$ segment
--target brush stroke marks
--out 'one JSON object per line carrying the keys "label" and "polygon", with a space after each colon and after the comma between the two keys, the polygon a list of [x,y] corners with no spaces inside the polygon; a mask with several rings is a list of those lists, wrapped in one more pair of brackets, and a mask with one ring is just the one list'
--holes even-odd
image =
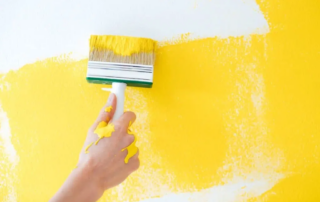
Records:
{"label": "brush stroke marks", "polygon": [[[165,77],[165,81],[159,86],[155,83],[154,89],[151,93],[155,100],[161,100],[167,95],[170,99],[169,109],[160,108],[161,111],[175,111],[169,116],[165,116],[166,112],[158,113],[158,117],[160,121],[159,126],[167,126],[166,132],[175,136],[167,139],[153,134],[152,138],[159,144],[154,144],[154,148],[160,150],[174,172],[176,181],[179,181],[178,190],[189,190],[188,193],[170,194],[158,199],[150,199],[150,201],[206,201],[241,201],[258,196],[273,187],[284,175],[281,170],[284,159],[282,152],[274,146],[270,140],[265,111],[269,107],[265,95],[265,85],[263,73],[267,61],[265,56],[267,48],[265,41],[266,36],[253,36],[248,38],[243,37],[223,39],[207,39],[163,47],[158,51],[156,64],[164,64],[155,75],[155,79]],[[173,122],[178,123],[177,127],[169,127]],[[185,131],[178,126],[189,126]],[[176,144],[184,140],[186,144]],[[186,58],[193,58],[186,63]],[[179,53],[184,52],[183,58]],[[162,144],[164,149],[158,148]],[[171,150],[176,152],[169,154]],[[181,158],[184,154],[187,158]]]}
{"label": "brush stroke marks", "polygon": [[[284,175],[278,170],[281,170],[282,153],[272,145],[268,138],[268,128],[265,118],[265,111],[267,104],[265,100],[265,86],[262,72],[265,64],[265,36],[253,36],[249,38],[242,37],[223,39],[206,39],[162,47],[158,50],[155,68],[155,83],[152,89],[128,88],[126,108],[137,112],[139,122],[133,126],[139,139],[137,144],[141,152],[141,169],[120,186],[107,192],[102,200],[121,201],[140,200],[162,196],[166,197],[173,193],[189,193],[185,196],[197,199],[199,194],[204,198],[213,199],[220,196],[216,195],[222,188],[221,197],[229,193],[227,200],[237,199],[246,199],[258,196],[272,187]],[[1,102],[10,119],[12,131],[15,135],[13,142],[20,158],[17,174],[20,182],[15,188],[18,193],[18,200],[26,200],[34,194],[38,200],[46,200],[56,191],[75,164],[87,130],[107,97],[100,89],[101,85],[87,84],[85,78],[87,60],[73,61],[67,57],[53,58],[25,66],[18,70],[7,73],[2,80],[3,90],[0,95]],[[51,183],[46,187],[40,186],[49,181]],[[187,85],[192,79],[193,85]],[[48,130],[54,124],[54,130]],[[25,192],[27,184],[30,188]],[[37,172],[37,177],[31,174]]]}
{"label": "brush stroke marks", "polygon": [[[158,51],[155,76],[155,84],[153,89],[128,89],[126,109],[137,111],[138,118],[133,127],[139,138],[137,144],[141,152],[141,169],[118,187],[107,192],[100,201],[137,201],[141,200],[174,201],[242,201],[319,201],[318,186],[319,177],[320,117],[320,83],[319,57],[320,31],[316,25],[320,16],[317,10],[319,3],[315,1],[301,2],[271,0],[258,2],[270,25],[270,32],[264,36],[217,38],[199,40],[162,47]],[[9,72],[1,81],[0,102],[10,122],[12,135],[11,142],[20,159],[13,176],[1,178],[7,184],[13,184],[12,194],[19,201],[46,201],[59,187],[74,166],[84,139],[86,130],[107,98],[106,94],[101,93],[100,86],[86,84],[84,79],[87,60],[75,61],[63,57],[49,59],[25,66],[16,72]],[[8,191],[1,189],[1,199],[8,199]],[[74,145],[67,144],[68,140],[72,141]],[[61,145],[61,139],[66,140]]]}
{"label": "brush stroke marks", "polygon": [[[16,167],[16,178],[4,178],[4,183],[14,182],[14,186],[18,201],[46,201],[57,190],[61,183],[75,166],[88,128],[105,102],[108,95],[103,93],[101,86],[88,84],[84,78],[86,71],[87,60],[77,61],[70,60],[66,57],[60,57],[38,62],[34,64],[24,66],[16,72],[10,72],[6,74],[1,82],[2,89],[0,99],[4,109],[9,112],[11,130],[14,135],[11,140],[20,159]],[[154,170],[154,165],[161,162],[160,157],[154,155],[149,142],[150,132],[146,97],[138,90],[129,88],[126,94],[126,109],[135,111],[139,119],[133,126],[133,130],[139,131],[137,135],[140,139],[137,145],[141,147],[141,157],[144,161],[141,171],[133,176],[121,186],[106,193],[106,198],[123,200],[117,195],[121,193],[121,189],[128,190],[128,194],[121,196],[125,198],[132,197],[136,198],[142,195],[131,190],[132,185],[141,186],[140,192],[147,195],[150,190],[154,189],[156,194],[161,194],[159,186],[165,183],[166,178],[162,177],[163,173],[160,169]],[[7,194],[3,190],[1,197],[6,198]],[[154,186],[149,186],[154,183]]]}
{"label": "brush stroke marks", "polygon": [[218,36],[222,37],[248,35],[254,33],[267,33],[269,29],[266,21],[258,6],[254,0],[197,0],[197,8],[194,8],[195,0],[152,0],[117,1],[111,0],[96,0],[92,1],[80,0],[76,3],[59,0],[51,0],[47,1],[33,0],[27,2],[21,1],[6,1],[0,5],[0,25],[1,29],[0,36],[0,72],[5,72],[11,69],[17,69],[28,63],[32,63],[38,60],[72,52],[74,58],[81,59],[88,57],[88,42],[90,35],[97,34],[125,35],[150,38],[161,41],[170,39],[184,33],[191,33],[194,38],[201,38]]}

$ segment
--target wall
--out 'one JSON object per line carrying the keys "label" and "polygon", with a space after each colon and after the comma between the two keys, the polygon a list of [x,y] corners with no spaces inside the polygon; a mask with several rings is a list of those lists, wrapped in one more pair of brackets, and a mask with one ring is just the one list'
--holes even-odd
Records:
{"label": "wall", "polygon": [[[154,88],[150,89],[129,88],[126,95],[126,109],[136,111],[138,119],[133,128],[139,137],[138,142],[142,164],[140,170],[127,179],[122,185],[106,192],[101,201],[318,201],[319,161],[320,82],[319,77],[319,30],[316,25],[319,18],[317,11],[319,3],[315,1],[303,2],[281,1],[188,1],[148,3],[144,0],[124,6],[121,15],[113,11],[124,4],[109,1],[103,7],[99,2],[62,4],[57,2],[6,3],[1,8],[3,17],[1,22],[6,31],[1,33],[2,72],[0,100],[1,106],[1,130],[0,195],[1,201],[45,201],[53,195],[74,167],[87,130],[107,98],[99,85],[86,84],[85,78],[87,58],[80,59],[87,50],[87,39],[91,33],[104,33],[152,36],[163,44],[158,50],[155,68]],[[117,27],[123,21],[132,25],[126,31],[124,26]],[[136,12],[140,9],[153,7],[147,12]],[[137,13],[134,19],[129,16],[130,12]],[[9,15],[12,8],[17,8],[13,14]],[[75,54],[59,55],[71,52]]]}

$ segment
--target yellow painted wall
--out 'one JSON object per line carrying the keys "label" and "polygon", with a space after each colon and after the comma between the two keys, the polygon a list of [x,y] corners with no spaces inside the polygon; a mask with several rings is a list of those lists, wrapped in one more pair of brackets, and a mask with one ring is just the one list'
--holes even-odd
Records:
{"label": "yellow painted wall", "polygon": [[[213,38],[190,41],[182,41],[159,48],[155,66],[154,88],[150,89],[129,88],[126,95],[126,109],[136,111],[138,118],[133,128],[137,133],[142,164],[140,170],[134,174],[122,185],[106,193],[101,201],[108,199],[112,201],[136,201],[151,197],[160,197],[170,192],[191,192],[240,180],[266,180],[276,185],[259,197],[245,196],[251,201],[320,201],[319,187],[320,177],[320,67],[320,54],[319,1],[288,1],[268,0],[270,1],[257,1],[269,24],[270,34],[223,39]],[[8,117],[12,136],[11,140],[20,161],[15,165],[5,152],[0,153],[1,162],[0,171],[0,201],[10,201],[9,196],[15,190],[18,201],[46,201],[56,192],[75,165],[88,128],[107,99],[107,94],[100,90],[101,86],[86,83],[85,78],[87,60],[73,61],[67,55],[26,65],[17,71],[12,71],[3,76],[0,81],[2,89],[0,96],[1,107]],[[0,149],[4,152],[4,144]]]}

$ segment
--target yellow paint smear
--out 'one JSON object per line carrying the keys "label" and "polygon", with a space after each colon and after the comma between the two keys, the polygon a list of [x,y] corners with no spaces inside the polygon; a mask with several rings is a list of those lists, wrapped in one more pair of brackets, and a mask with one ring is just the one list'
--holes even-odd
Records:
{"label": "yellow paint smear", "polygon": [[98,135],[99,139],[95,142],[95,145],[97,145],[99,141],[103,138],[107,137],[111,137],[112,133],[113,132],[115,131],[114,126],[114,125],[110,123],[106,125],[106,122],[102,121],[102,123],[101,121],[95,130],[94,133]]}
{"label": "yellow paint smear", "polygon": [[151,39],[145,38],[132,37],[124,36],[100,35],[92,35],[90,38],[90,51],[96,50],[99,51],[112,51],[116,54],[124,56],[129,56],[136,53],[152,53],[156,50],[157,42]]}
{"label": "yellow paint smear", "polygon": [[[140,140],[136,144],[140,151],[141,167],[120,186],[109,191],[98,201],[138,201],[154,197],[158,198],[171,193],[194,192],[220,185],[245,181],[258,183],[264,182],[269,186],[260,197],[249,193],[250,185],[243,189],[236,200],[273,202],[282,201],[320,201],[318,192],[320,175],[320,110],[319,106],[320,66],[320,29],[316,26],[320,17],[318,1],[269,0],[271,1],[257,1],[270,26],[270,33],[263,35],[253,35],[245,37],[211,38],[164,46],[157,50],[155,66],[154,83],[152,89],[128,88],[126,92],[126,110],[132,110],[138,115],[134,126]],[[62,57],[49,59],[26,65],[17,71],[12,71],[1,77],[0,103],[9,121],[12,135],[11,142],[20,160],[15,167],[6,153],[0,151],[0,180],[2,184],[0,194],[0,201],[7,201],[11,193],[16,193],[16,201],[47,201],[58,190],[76,163],[88,130],[107,99],[107,95],[101,91],[102,85],[88,84],[85,79],[88,60],[73,61],[68,58]],[[202,198],[192,200],[211,199],[206,191]],[[5,151],[4,144],[0,144],[1,151]]]}
{"label": "yellow paint smear", "polygon": [[125,159],[124,158],[125,163],[128,163],[130,158],[134,156],[138,151],[138,149],[135,144],[136,142],[136,137],[134,134],[135,139],[133,143],[129,145],[126,149],[127,149],[128,153]]}
{"label": "yellow paint smear", "polygon": [[105,108],[105,112],[111,112],[112,108],[111,104],[110,106],[109,106]]}
{"label": "yellow paint smear", "polygon": [[96,130],[107,126],[109,124],[107,122],[103,121],[99,122],[99,123],[94,132],[95,133],[98,131]]}
{"label": "yellow paint smear", "polygon": [[129,122],[129,126],[127,132],[127,133],[134,136],[134,142],[133,142],[127,147],[121,150],[124,151],[126,148],[128,152],[128,153],[124,161],[126,162],[124,163],[128,163],[129,159],[135,155],[138,151],[138,148],[136,146],[137,138],[131,130],[130,128],[132,124],[132,121]]}
{"label": "yellow paint smear", "polygon": [[89,144],[85,149],[85,153],[89,153],[88,149],[93,145],[93,142]]}

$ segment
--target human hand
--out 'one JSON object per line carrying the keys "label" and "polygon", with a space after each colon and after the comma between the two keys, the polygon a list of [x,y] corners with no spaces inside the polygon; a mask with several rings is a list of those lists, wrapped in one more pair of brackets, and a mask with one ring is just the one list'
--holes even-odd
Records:
{"label": "human hand", "polygon": [[139,153],[138,149],[135,145],[135,138],[132,134],[129,128],[131,124],[135,121],[136,117],[133,112],[126,112],[117,120],[110,122],[115,111],[116,105],[116,97],[114,94],[110,94],[107,104],[104,106],[95,122],[89,130],[83,147],[81,151],[77,167],[69,177],[65,183],[51,201],[95,201],[102,196],[104,191],[121,183],[133,172],[139,168]]}
{"label": "human hand", "polygon": [[[127,149],[123,150],[134,142],[135,138],[131,133],[129,126],[135,121],[136,117],[133,112],[126,112],[117,120],[113,121],[113,123],[107,123],[111,120],[116,108],[116,95],[111,94],[105,107],[101,110],[97,119],[90,129],[89,129],[87,137],[79,159],[79,166],[88,166],[92,173],[99,181],[103,189],[108,189],[121,183],[134,171],[139,167],[138,151],[129,161],[128,163],[125,163],[125,159],[128,154]],[[99,128],[103,130],[99,131]]]}

